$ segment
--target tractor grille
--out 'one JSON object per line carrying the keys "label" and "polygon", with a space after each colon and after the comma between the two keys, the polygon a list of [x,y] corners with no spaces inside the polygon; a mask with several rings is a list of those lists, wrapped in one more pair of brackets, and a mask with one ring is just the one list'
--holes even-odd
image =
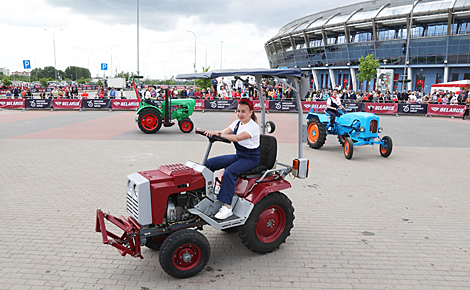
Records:
{"label": "tractor grille", "polygon": [[377,120],[372,120],[370,123],[370,132],[373,133],[377,133],[377,131],[378,127],[377,129],[378,124]]}
{"label": "tractor grille", "polygon": [[139,214],[138,205],[138,201],[134,199],[130,193],[128,191],[127,196],[127,212],[131,214],[136,220],[138,220]]}

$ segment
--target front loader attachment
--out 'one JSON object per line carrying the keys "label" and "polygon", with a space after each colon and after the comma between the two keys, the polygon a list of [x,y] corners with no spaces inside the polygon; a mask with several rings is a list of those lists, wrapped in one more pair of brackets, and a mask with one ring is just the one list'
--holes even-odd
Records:
{"label": "front loader attachment", "polygon": [[[95,232],[101,232],[104,245],[105,244],[109,244],[116,248],[123,257],[127,254],[133,257],[139,257],[143,259],[141,252],[141,244],[140,233],[141,227],[132,217],[126,218],[121,215],[119,218],[113,216],[109,214],[103,213],[99,208],[97,211]],[[125,232],[120,237],[117,235],[110,232],[106,229],[105,223],[105,219]]]}

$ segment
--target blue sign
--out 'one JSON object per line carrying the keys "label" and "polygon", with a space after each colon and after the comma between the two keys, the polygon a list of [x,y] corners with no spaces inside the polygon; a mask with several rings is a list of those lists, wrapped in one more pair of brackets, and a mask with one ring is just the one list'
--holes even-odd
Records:
{"label": "blue sign", "polygon": [[101,63],[101,70],[107,70],[107,63]]}
{"label": "blue sign", "polygon": [[23,60],[24,69],[31,69],[31,65],[30,60]]}

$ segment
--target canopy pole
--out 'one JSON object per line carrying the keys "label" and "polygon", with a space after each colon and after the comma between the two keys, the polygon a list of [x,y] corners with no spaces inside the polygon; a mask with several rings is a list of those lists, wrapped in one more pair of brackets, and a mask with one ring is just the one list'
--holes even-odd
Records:
{"label": "canopy pole", "polygon": [[256,83],[259,97],[261,108],[261,132],[264,136],[265,134],[265,105],[263,96],[262,92],[261,83],[262,76],[260,75],[256,75],[255,78]]}
{"label": "canopy pole", "polygon": [[303,109],[301,101],[301,90],[298,79],[294,77],[294,84],[293,84],[295,88],[296,97],[298,112],[298,143],[299,149],[298,147],[299,158],[303,158],[303,144],[302,140],[303,128]]}

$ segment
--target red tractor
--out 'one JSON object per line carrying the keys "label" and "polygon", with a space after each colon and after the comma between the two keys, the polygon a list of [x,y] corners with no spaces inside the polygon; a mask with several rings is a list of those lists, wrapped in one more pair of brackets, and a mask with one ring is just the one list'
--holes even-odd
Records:
{"label": "red tractor", "polygon": [[[118,218],[97,209],[96,231],[102,233],[103,243],[116,247],[122,256],[129,255],[142,258],[141,251],[142,244],[159,252],[159,259],[162,269],[171,276],[179,278],[191,277],[200,272],[206,265],[210,257],[210,245],[204,235],[199,232],[207,224],[218,230],[226,231],[237,229],[244,245],[255,253],[268,253],[276,249],[285,241],[293,227],[294,209],[289,198],[280,191],[292,187],[284,177],[291,173],[294,177],[306,178],[308,174],[308,160],[302,157],[302,122],[299,126],[299,158],[294,160],[292,165],[276,162],[277,152],[276,137],[265,135],[264,110],[264,102],[261,98],[262,114],[262,134],[260,138],[260,152],[261,158],[259,166],[239,176],[232,203],[233,215],[226,220],[217,220],[214,216],[223,204],[216,199],[217,188],[221,181],[205,165],[214,142],[231,142],[218,136],[208,137],[209,143],[205,156],[201,164],[189,161],[184,164],[161,165],[159,169],[134,173],[127,176],[127,211],[131,216],[127,218],[122,216]],[[177,77],[189,79],[239,75],[254,75],[259,85],[262,76],[271,76],[288,78],[294,84],[293,89],[299,93],[301,85],[298,80],[302,78],[300,69],[272,70],[255,69],[238,71],[215,71],[206,73],[182,75]],[[120,236],[113,234],[106,229],[105,219],[125,232]],[[299,120],[304,120],[300,109]],[[202,130],[195,133],[204,135]],[[272,123],[267,127],[274,128]]]}

